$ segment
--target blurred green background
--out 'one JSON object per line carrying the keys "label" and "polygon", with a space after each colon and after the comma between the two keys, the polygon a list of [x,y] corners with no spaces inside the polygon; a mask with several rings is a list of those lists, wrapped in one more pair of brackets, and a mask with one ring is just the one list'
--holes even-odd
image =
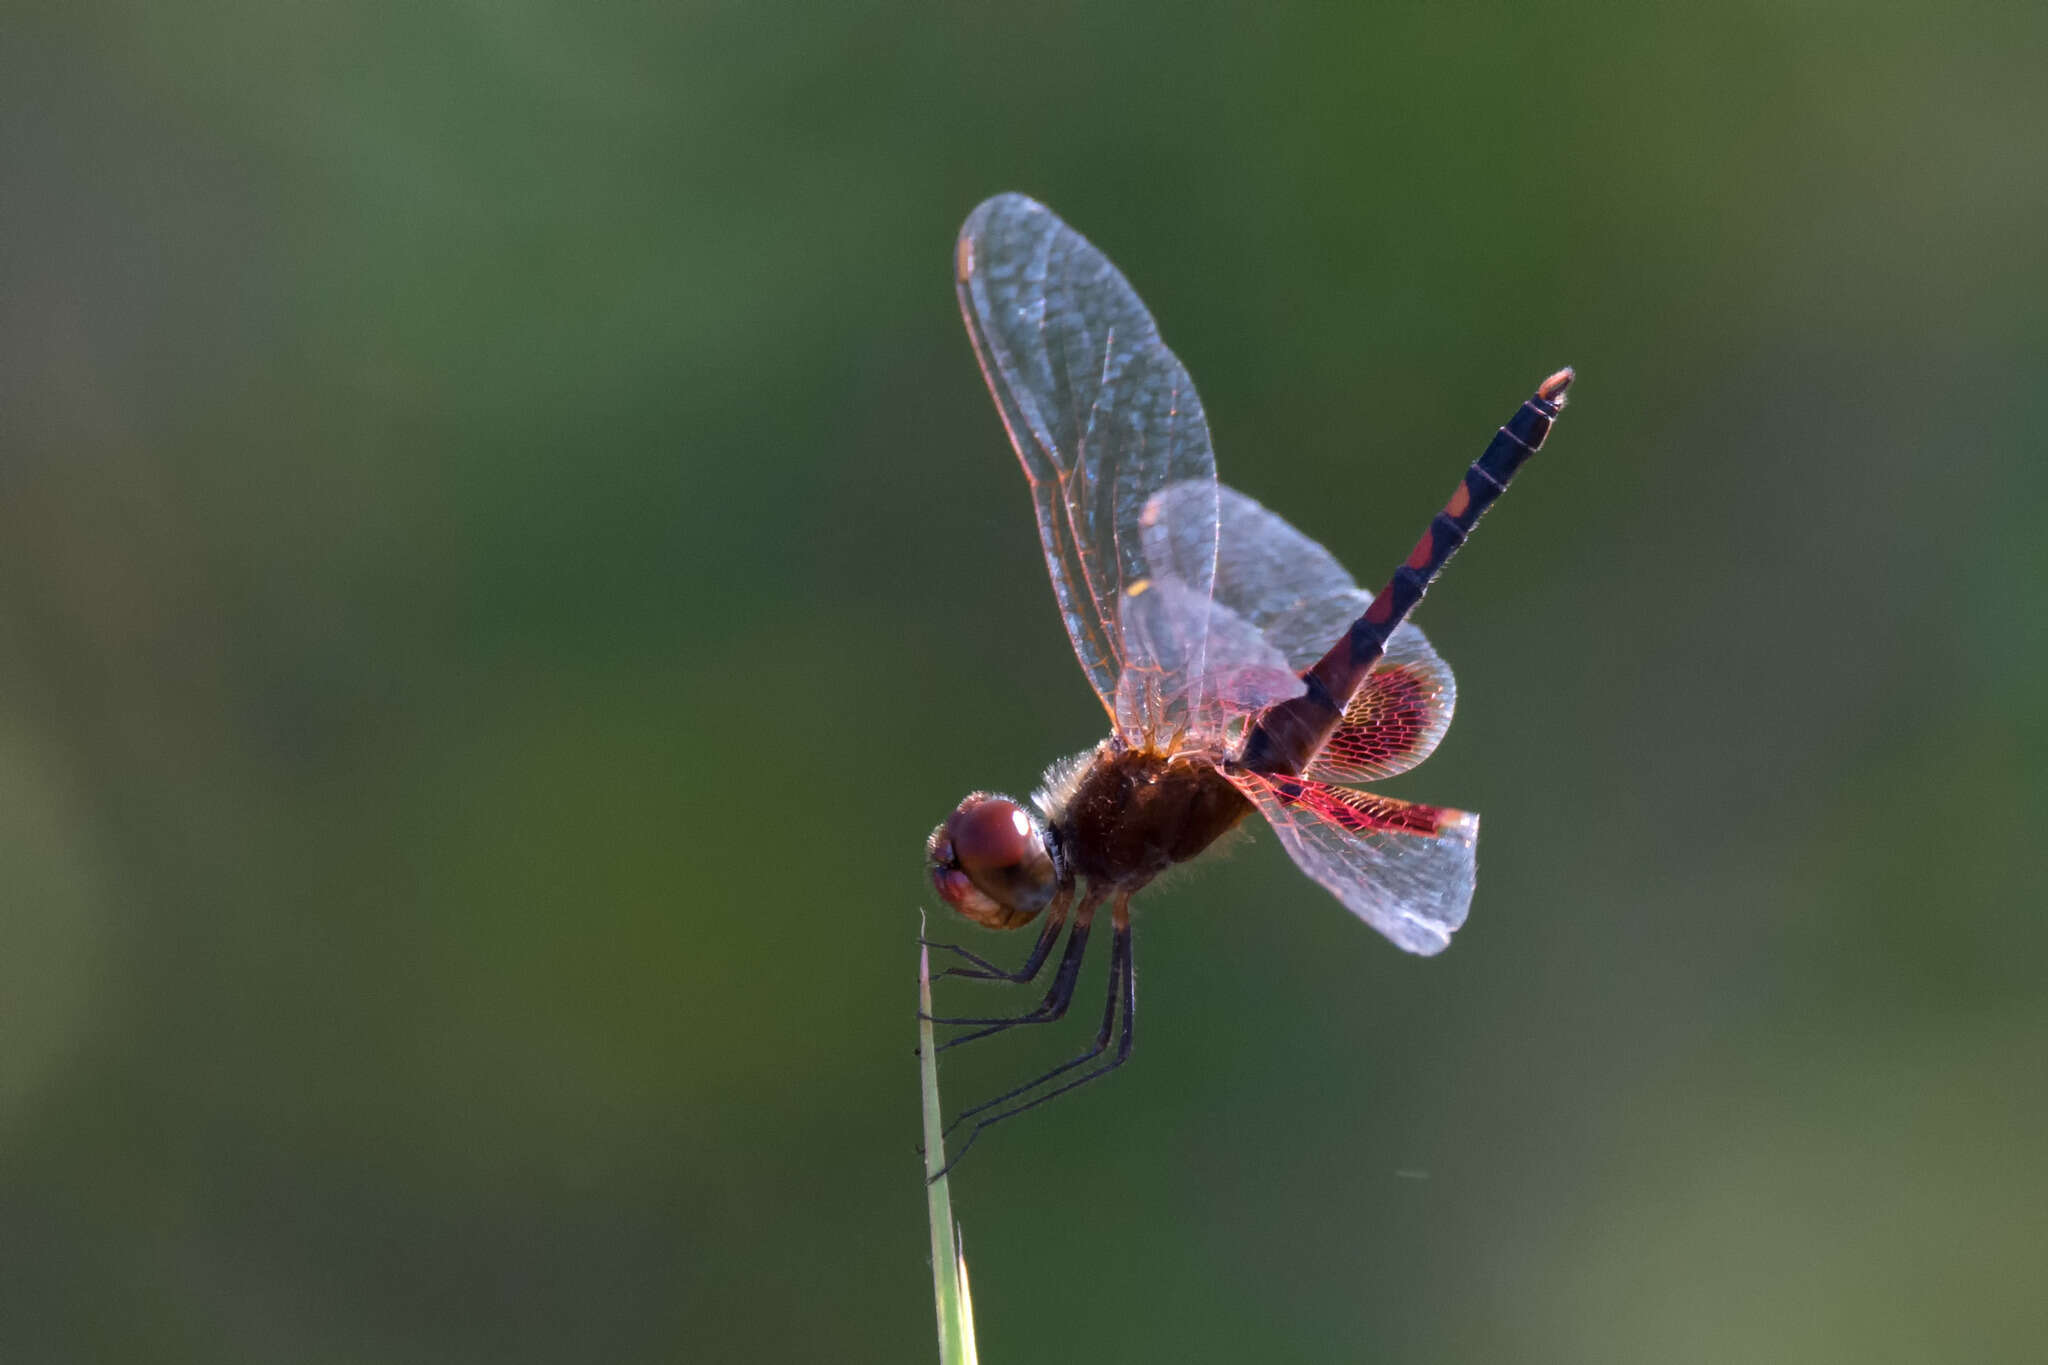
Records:
{"label": "blurred green background", "polygon": [[[1131,1068],[986,1139],[956,1181],[986,1360],[2035,1361],[2048,1334],[2048,921],[2043,912],[2048,113],[2040,6],[1544,6],[274,5],[224,1],[17,10],[0,53],[0,1019],[0,1357],[8,1361],[906,1361],[934,1356],[911,1038],[922,838],[969,787],[1023,788],[1103,723],[1058,626],[1021,480],[955,313],[948,252],[966,211],[1005,188],[1043,198],[1124,267],[1203,388],[1223,472],[1378,583],[1494,428],[1553,366],[1582,376],[1559,432],[1418,617],[1460,677],[1461,716],[1437,757],[1390,790],[1485,812],[1478,901],[1452,952],[1427,962],[1391,950],[1257,838],[1142,902],[1140,1053]],[[1090,1035],[1092,1004],[1059,1035],[948,1054],[949,1099],[974,1101]],[[1027,945],[942,922],[984,952]]]}

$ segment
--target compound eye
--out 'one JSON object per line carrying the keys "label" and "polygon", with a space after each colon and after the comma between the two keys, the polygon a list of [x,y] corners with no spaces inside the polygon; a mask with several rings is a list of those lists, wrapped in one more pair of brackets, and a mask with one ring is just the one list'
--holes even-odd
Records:
{"label": "compound eye", "polygon": [[1028,813],[1010,800],[986,799],[970,807],[963,806],[948,820],[948,831],[957,861],[979,882],[984,876],[1019,866],[1044,855],[1043,844]]}
{"label": "compound eye", "polygon": [[1004,797],[985,797],[964,801],[947,823],[947,832],[960,867],[991,899],[1025,916],[1037,913],[1050,901],[1056,889],[1056,870],[1045,845],[1042,827],[1031,812]]}
{"label": "compound eye", "polygon": [[1034,813],[1005,797],[978,793],[966,799],[934,833],[928,847],[932,877],[942,897],[964,914],[991,927],[1013,927],[1028,921],[1050,903],[1058,888],[1058,871],[1047,848],[1044,828]]}

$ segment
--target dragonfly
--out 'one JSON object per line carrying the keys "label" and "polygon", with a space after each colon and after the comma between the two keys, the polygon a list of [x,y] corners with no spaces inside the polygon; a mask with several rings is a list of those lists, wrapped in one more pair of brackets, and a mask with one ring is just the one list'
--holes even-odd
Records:
{"label": "dragonfly", "polygon": [[1110,734],[1091,749],[1051,764],[1027,802],[980,790],[963,799],[927,840],[927,870],[939,898],[970,923],[998,931],[1042,925],[1022,965],[1010,970],[958,944],[929,944],[962,960],[938,975],[1024,985],[1038,980],[1065,935],[1049,988],[1035,1007],[1009,1016],[934,1018],[964,1029],[940,1049],[1063,1018],[1071,1004],[1093,926],[1106,910],[1112,933],[1107,1001],[1094,1043],[1059,1067],[959,1113],[947,1131],[975,1123],[947,1170],[993,1125],[1117,1069],[1132,1056],[1136,999],[1131,900],[1164,872],[1199,855],[1257,811],[1298,868],[1401,950],[1436,955],[1465,921],[1475,885],[1476,814],[1360,791],[1423,762],[1445,735],[1456,699],[1452,671],[1407,617],[1523,463],[1542,446],[1575,376],[1570,367],[1553,372],[1498,430],[1378,594],[1363,593],[1329,551],[1251,498],[1218,482],[1208,424],[1192,381],[1128,281],[1101,252],[1039,202],[1007,193],[978,205],[959,232],[954,261],[958,300],[980,367],[1025,472],[1054,595],[1080,665],[1110,718]]}

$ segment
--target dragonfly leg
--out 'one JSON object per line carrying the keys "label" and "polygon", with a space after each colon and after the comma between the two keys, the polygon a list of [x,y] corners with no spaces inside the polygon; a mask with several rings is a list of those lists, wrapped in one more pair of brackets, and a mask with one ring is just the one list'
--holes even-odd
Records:
{"label": "dragonfly leg", "polygon": [[966,1140],[930,1181],[949,1174],[986,1129],[1113,1071],[1129,1059],[1134,1048],[1135,972],[1130,928],[1125,900],[1120,898],[1116,908],[1110,992],[1102,1030],[1095,1048],[1018,1088],[957,1116],[948,1131],[969,1117],[1012,1099],[1099,1055],[1107,1046],[1112,1020],[1121,998],[1122,1022],[1116,1053],[1110,1060],[1065,1083],[1010,1108],[978,1119]]}
{"label": "dragonfly leg", "polygon": [[952,966],[933,975],[934,981],[953,976],[976,980],[998,980],[1015,984],[1027,983],[1034,979],[1050,956],[1050,952],[1066,923],[1068,904],[1071,894],[1068,890],[1048,907],[1046,922],[1038,940],[1022,965],[1015,971],[1006,970],[958,945],[939,943],[920,938],[921,945],[954,953],[980,970]]}
{"label": "dragonfly leg", "polygon": [[1129,930],[1118,928],[1113,938],[1109,982],[1101,1026],[1091,1047],[1060,1065],[996,1097],[965,1109],[956,1115],[945,1131],[949,1134],[969,1119],[1012,1100],[1053,1079],[1100,1056],[1107,1050],[1112,1039],[1123,978],[1127,970],[1130,947]]}
{"label": "dragonfly leg", "polygon": [[1021,1015],[998,1017],[930,1017],[935,1024],[975,1026],[975,1031],[952,1038],[938,1045],[940,1051],[1001,1032],[1018,1025],[1051,1022],[1062,1018],[1070,1003],[1085,953],[1093,918],[1102,897],[1091,891],[1076,909],[1066,946],[1052,985],[1039,1005]]}

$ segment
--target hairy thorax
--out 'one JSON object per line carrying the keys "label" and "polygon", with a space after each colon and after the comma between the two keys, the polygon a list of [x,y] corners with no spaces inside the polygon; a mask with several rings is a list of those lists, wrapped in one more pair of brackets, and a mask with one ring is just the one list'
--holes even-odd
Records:
{"label": "hairy thorax", "polygon": [[1148,750],[1120,749],[1112,741],[1051,771],[1040,800],[1071,870],[1096,883],[1136,888],[1175,864],[1195,857],[1249,814],[1251,805],[1208,759],[1170,758]]}

